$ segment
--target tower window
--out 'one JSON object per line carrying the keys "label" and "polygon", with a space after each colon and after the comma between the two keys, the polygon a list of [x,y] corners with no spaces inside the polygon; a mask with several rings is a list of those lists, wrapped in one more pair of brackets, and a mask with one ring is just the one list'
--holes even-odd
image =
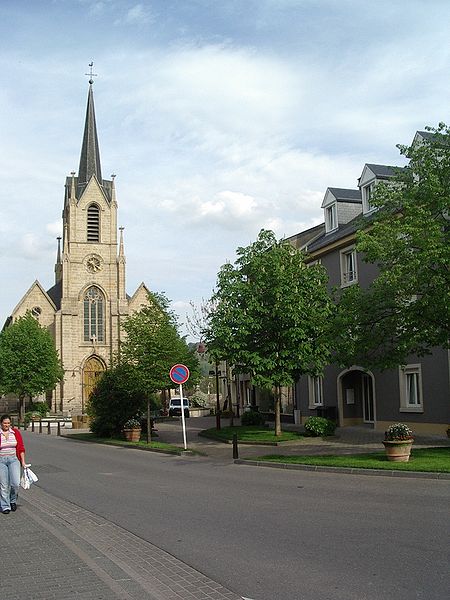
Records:
{"label": "tower window", "polygon": [[94,341],[103,342],[104,340],[105,307],[104,296],[98,287],[92,286],[87,291],[84,297],[84,341]]}
{"label": "tower window", "polygon": [[95,204],[91,204],[87,210],[87,242],[100,242],[100,212],[99,207]]}

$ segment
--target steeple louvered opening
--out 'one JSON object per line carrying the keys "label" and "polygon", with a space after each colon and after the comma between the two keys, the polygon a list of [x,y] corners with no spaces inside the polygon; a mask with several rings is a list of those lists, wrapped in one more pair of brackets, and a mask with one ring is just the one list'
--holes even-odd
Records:
{"label": "steeple louvered opening", "polygon": [[87,242],[100,242],[100,210],[97,204],[90,204],[87,210]]}

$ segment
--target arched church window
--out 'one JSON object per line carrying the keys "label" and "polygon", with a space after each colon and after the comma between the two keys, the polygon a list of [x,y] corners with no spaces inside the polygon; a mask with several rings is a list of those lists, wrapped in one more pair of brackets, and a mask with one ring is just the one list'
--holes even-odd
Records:
{"label": "arched church window", "polygon": [[87,291],[84,297],[84,341],[95,341],[102,342],[104,341],[105,317],[105,304],[104,297],[100,289],[96,286],[92,286]]}
{"label": "arched church window", "polygon": [[87,242],[100,242],[100,211],[99,207],[95,204],[90,204],[87,210]]}

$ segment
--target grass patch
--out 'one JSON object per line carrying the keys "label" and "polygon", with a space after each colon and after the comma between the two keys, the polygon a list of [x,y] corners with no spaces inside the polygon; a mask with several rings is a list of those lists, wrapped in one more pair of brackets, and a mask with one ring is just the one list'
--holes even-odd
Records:
{"label": "grass patch", "polygon": [[311,456],[290,456],[274,455],[259,457],[255,460],[281,463],[339,467],[373,469],[412,471],[431,472],[450,472],[450,447],[439,447],[435,448],[413,449],[411,453],[410,462],[400,463],[388,461],[386,455],[382,452],[367,454],[333,456],[335,455]]}
{"label": "grass patch", "polygon": [[301,439],[304,437],[296,432],[290,432],[284,431],[281,436],[275,436],[274,431],[260,426],[235,426],[233,427],[223,427],[219,430],[213,428],[202,431],[199,435],[227,442],[232,441],[233,434],[237,434],[238,441],[250,443],[270,443],[275,444],[279,442],[293,441]]}
{"label": "grass patch", "polygon": [[181,447],[157,441],[153,441],[148,444],[145,440],[141,440],[138,442],[130,442],[121,438],[103,438],[97,437],[92,433],[80,433],[76,434],[69,434],[64,437],[81,441],[87,441],[100,444],[120,446],[136,447],[151,450],[158,450],[173,453],[178,453],[184,450]]}

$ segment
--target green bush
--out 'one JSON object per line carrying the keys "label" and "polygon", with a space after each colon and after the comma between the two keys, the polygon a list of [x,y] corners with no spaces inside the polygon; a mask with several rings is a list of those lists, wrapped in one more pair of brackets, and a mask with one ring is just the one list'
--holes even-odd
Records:
{"label": "green bush", "polygon": [[258,425],[263,426],[265,423],[265,419],[264,415],[255,410],[251,410],[243,413],[241,419],[241,425],[246,426]]}
{"label": "green bush", "polygon": [[125,364],[121,364],[104,372],[91,394],[87,409],[88,414],[91,418],[90,428],[93,433],[100,437],[109,437],[120,436],[125,422],[144,412],[147,406],[147,401],[141,385],[137,370],[132,366]]}
{"label": "green bush", "polygon": [[38,413],[41,417],[46,417],[49,411],[49,407],[47,403],[48,402],[35,402],[30,405],[29,410],[30,412],[34,412]]}
{"label": "green bush", "polygon": [[328,436],[333,435],[336,427],[336,423],[330,420],[323,417],[316,417],[315,416],[307,418],[304,425],[306,431],[312,436]]}

